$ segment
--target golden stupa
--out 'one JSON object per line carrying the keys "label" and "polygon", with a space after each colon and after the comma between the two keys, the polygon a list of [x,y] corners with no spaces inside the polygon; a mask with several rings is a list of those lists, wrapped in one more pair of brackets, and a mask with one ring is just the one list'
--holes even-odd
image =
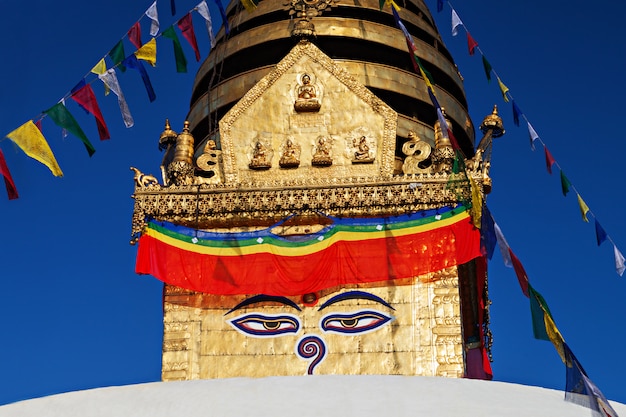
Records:
{"label": "golden stupa", "polygon": [[151,274],[165,282],[162,380],[315,374],[379,374],[490,378],[490,342],[486,262],[480,252],[480,218],[485,193],[490,191],[489,164],[491,139],[504,133],[496,108],[481,127],[484,137],[474,152],[474,128],[467,111],[462,80],[423,0],[400,2],[398,15],[412,36],[416,55],[435,81],[434,92],[441,107],[439,118],[424,79],[413,67],[403,32],[397,27],[389,5],[381,10],[377,0],[262,0],[252,12],[236,1],[227,10],[230,33],[220,30],[216,44],[196,75],[188,118],[180,134],[173,131],[168,121],[158,143],[164,151],[161,182],[136,170],[133,242],[139,241],[137,272]]}

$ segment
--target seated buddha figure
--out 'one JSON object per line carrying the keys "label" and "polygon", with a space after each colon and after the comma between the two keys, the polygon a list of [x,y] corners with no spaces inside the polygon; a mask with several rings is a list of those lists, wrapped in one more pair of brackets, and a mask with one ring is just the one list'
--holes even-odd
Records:
{"label": "seated buddha figure", "polygon": [[311,82],[311,77],[307,74],[303,74],[301,78],[301,82],[296,91],[297,97],[293,108],[298,112],[315,112],[319,111],[321,104],[317,94],[317,88]]}

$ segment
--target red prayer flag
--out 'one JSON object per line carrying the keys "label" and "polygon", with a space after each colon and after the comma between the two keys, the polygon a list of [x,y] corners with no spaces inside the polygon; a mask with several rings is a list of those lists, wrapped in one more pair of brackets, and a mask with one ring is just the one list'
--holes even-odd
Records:
{"label": "red prayer flag", "polygon": [[472,55],[474,55],[475,49],[478,45],[478,43],[476,42],[468,31],[467,34],[467,38],[469,54]]}
{"label": "red prayer flag", "polygon": [[527,274],[522,265],[520,261],[512,251],[509,247],[509,252],[513,266],[523,293],[527,297],[529,297],[529,292],[528,290],[529,282]]}
{"label": "red prayer flag", "polygon": [[18,193],[11,175],[7,165],[3,154],[0,149],[0,174],[2,174],[4,178],[5,185],[7,192],[9,200],[16,199],[18,198]]}
{"label": "red prayer flag", "polygon": [[99,133],[100,140],[110,139],[110,135],[97,101],[96,97],[89,83],[73,93],[71,97],[74,100],[88,112],[94,115]]}
{"label": "red prayer flag", "polygon": [[198,62],[200,59],[200,54],[194,30],[193,25],[191,13],[187,13],[185,16],[178,21],[177,25],[181,31],[186,40],[187,40],[194,50],[196,59]]}
{"label": "red prayer flag", "polygon": [[141,48],[142,44],[141,37],[141,30],[140,23],[136,22],[130,29],[127,34],[129,40],[137,49]]}
{"label": "red prayer flag", "polygon": [[551,154],[547,147],[545,147],[545,152],[546,166],[547,170],[551,175],[552,173],[552,165],[554,165],[556,161],[555,160]]}

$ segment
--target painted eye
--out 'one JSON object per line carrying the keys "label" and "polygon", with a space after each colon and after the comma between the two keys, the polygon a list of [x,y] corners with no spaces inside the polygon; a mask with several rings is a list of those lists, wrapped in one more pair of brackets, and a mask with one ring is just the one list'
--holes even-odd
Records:
{"label": "painted eye", "polygon": [[297,333],[300,327],[297,317],[288,315],[274,316],[269,316],[258,314],[247,314],[229,320],[229,322],[235,329],[244,333],[247,335],[257,337],[274,337],[291,333]]}
{"label": "painted eye", "polygon": [[369,310],[346,314],[330,314],[321,319],[321,325],[322,331],[350,334],[359,334],[368,332],[376,329],[384,325],[393,318],[377,311]]}

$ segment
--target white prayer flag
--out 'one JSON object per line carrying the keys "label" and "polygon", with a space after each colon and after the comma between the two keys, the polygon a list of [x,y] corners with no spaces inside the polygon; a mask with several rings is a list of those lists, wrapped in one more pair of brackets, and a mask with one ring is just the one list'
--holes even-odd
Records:
{"label": "white prayer flag", "polygon": [[159,30],[159,24],[157,6],[157,1],[155,0],[153,4],[149,7],[145,13],[146,16],[152,20],[150,31],[150,35],[154,37],[158,34]]}

